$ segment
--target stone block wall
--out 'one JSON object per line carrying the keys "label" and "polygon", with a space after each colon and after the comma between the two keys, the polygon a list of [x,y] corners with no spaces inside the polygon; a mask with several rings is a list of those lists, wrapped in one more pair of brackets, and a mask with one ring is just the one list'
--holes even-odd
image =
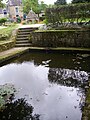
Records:
{"label": "stone block wall", "polygon": [[0,44],[0,52],[7,50],[14,47],[15,45],[15,41],[11,41],[9,42],[5,42],[7,43]]}
{"label": "stone block wall", "polygon": [[86,48],[90,48],[90,30],[81,30],[83,31],[79,30],[50,30],[46,31],[36,31],[30,34],[30,39],[32,42],[33,46],[46,47],[79,47]]}

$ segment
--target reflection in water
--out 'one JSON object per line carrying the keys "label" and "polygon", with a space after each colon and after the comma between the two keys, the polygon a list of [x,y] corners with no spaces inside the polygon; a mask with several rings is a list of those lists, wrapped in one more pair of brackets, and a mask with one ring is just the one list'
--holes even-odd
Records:
{"label": "reflection in water", "polygon": [[[30,114],[34,117],[33,115],[38,114],[40,115],[38,119],[43,120],[81,120],[82,113],[81,109],[85,98],[84,93],[84,89],[80,87],[81,82],[82,84],[88,80],[88,75],[86,71],[85,70],[89,71],[88,64],[85,69],[85,66],[88,62],[83,63],[79,66],[82,66],[83,70],[76,70],[74,69],[73,60],[72,62],[73,57],[56,54],[55,57],[52,53],[51,57],[49,53],[49,55],[36,54],[32,54],[32,56],[26,56],[19,58],[16,60],[14,60],[18,62],[6,65],[0,68],[0,85],[5,85],[3,84],[9,83],[14,84],[14,85],[18,92],[15,95],[15,100],[13,100],[18,102],[22,98],[23,98],[28,101],[27,102],[27,103],[32,105],[34,108]],[[31,112],[27,110],[25,111],[26,115],[24,116],[24,120],[28,120],[27,117],[29,114],[27,113]],[[20,109],[19,114],[23,113]],[[15,113],[15,117],[16,115],[18,113]],[[67,61],[66,63],[66,59],[67,57]],[[22,103],[22,107],[24,106]],[[35,120],[37,120],[36,117]]]}
{"label": "reflection in water", "polygon": [[0,112],[0,120],[39,120],[39,115],[35,114],[34,116],[32,115],[33,109],[33,107],[27,103],[24,99],[19,99],[15,101],[16,102],[9,103],[5,105],[6,109],[4,109],[1,111]]}
{"label": "reflection in water", "polygon": [[58,85],[54,83],[51,84],[48,80],[49,68],[39,65],[40,66],[36,66],[32,63],[34,62],[25,62],[21,64],[13,64],[7,65],[1,68],[0,71],[0,80],[1,78],[0,84],[10,83],[14,84],[18,92],[15,96],[17,98],[15,98],[16,100],[24,97],[27,101],[27,102],[33,106],[34,106],[34,109],[33,114],[37,114],[37,112],[40,116],[40,120],[65,120],[67,117],[67,120],[80,120],[81,118],[81,107],[83,100],[84,96],[83,95],[84,93],[81,88],[70,87]]}
{"label": "reflection in water", "polygon": [[76,86],[74,87],[79,86],[80,86],[81,83],[81,85],[88,81],[89,75],[86,73],[88,72],[76,70],[65,69],[57,68],[50,68],[49,71],[48,77],[51,82],[55,82],[61,84],[61,85],[70,86]]}

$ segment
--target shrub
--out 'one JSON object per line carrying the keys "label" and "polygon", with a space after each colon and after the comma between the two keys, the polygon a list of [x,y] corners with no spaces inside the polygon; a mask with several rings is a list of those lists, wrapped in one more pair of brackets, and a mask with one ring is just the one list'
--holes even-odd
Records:
{"label": "shrub", "polygon": [[46,24],[48,24],[48,23],[47,19],[45,19],[42,21]]}
{"label": "shrub", "polygon": [[4,22],[4,25],[7,20],[7,18],[0,18],[0,24],[3,24]]}

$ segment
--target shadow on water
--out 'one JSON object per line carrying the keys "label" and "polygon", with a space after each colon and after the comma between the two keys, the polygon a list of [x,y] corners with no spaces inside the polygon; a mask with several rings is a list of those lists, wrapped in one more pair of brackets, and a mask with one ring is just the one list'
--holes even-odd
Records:
{"label": "shadow on water", "polygon": [[[40,53],[36,52],[38,53],[28,53],[12,61],[6,65],[2,66],[0,69],[0,84],[2,85],[8,83],[14,84],[14,85],[18,92],[15,94],[15,98],[14,102],[7,104],[6,105],[6,109],[2,112],[1,110],[0,114],[1,120],[31,120],[81,120],[82,112],[82,108],[84,104],[85,100],[85,91],[84,87],[88,85],[89,74],[90,70],[90,56],[87,54],[59,54],[47,53],[49,54],[44,53]],[[6,118],[4,117],[6,114]]]}
{"label": "shadow on water", "polygon": [[[47,64],[47,61],[49,66],[51,68],[60,68],[73,69],[77,70],[80,69],[78,70],[90,71],[90,66],[89,68],[90,64],[90,61],[89,63],[90,59],[90,54],[63,54],[65,53],[61,54],[55,53],[56,54],[50,53],[45,53],[41,52],[41,53],[36,52],[36,53],[35,52],[31,53],[28,53],[16,59],[15,62],[13,59],[13,62],[20,63],[21,63],[25,61],[33,61],[35,65],[43,65]],[[51,61],[48,62],[48,60],[49,60]]]}

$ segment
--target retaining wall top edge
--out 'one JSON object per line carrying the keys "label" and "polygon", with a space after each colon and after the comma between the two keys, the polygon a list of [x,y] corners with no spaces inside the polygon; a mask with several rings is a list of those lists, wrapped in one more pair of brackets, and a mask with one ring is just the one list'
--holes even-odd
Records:
{"label": "retaining wall top edge", "polygon": [[88,30],[37,30],[33,32],[39,33],[43,33],[54,32],[83,32],[90,31],[90,29]]}

